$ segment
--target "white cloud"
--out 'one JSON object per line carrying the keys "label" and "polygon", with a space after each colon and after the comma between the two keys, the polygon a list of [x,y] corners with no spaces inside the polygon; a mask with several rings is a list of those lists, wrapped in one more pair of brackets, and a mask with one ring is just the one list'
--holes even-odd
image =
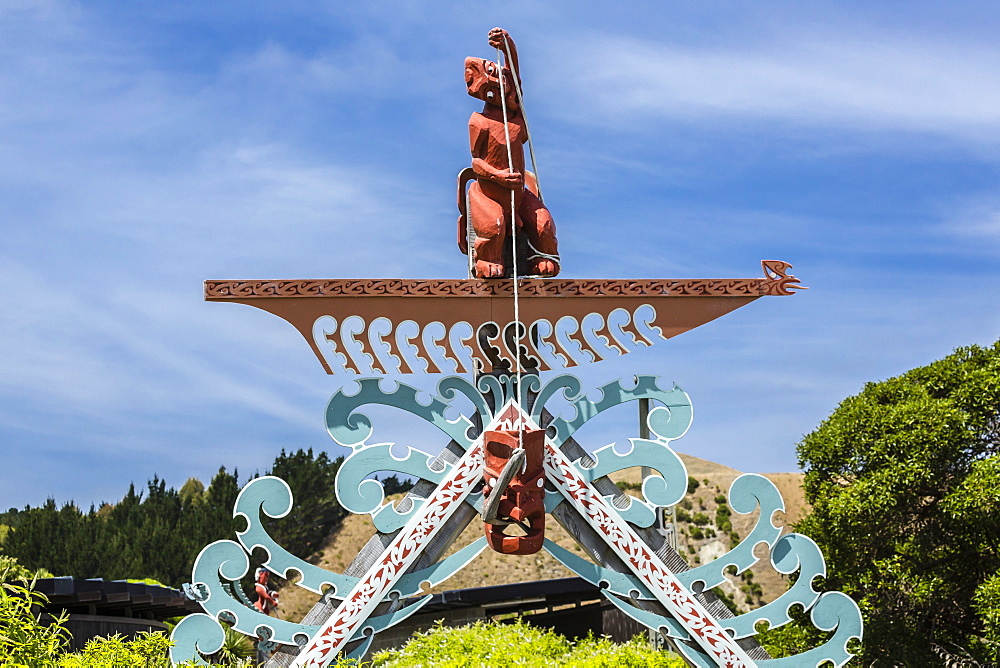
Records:
{"label": "white cloud", "polygon": [[977,250],[995,255],[996,245],[1000,243],[1000,196],[984,195],[954,206],[942,213],[944,221],[939,231],[946,236],[964,242],[970,251]]}
{"label": "white cloud", "polygon": [[617,37],[600,36],[570,45],[561,42],[563,68],[547,77],[550,84],[562,89],[559,98],[583,101],[582,108],[595,104],[604,118],[639,117],[713,121],[720,117],[779,120],[797,123],[895,130],[931,131],[949,135],[987,139],[1000,123],[1000,56],[993,45],[942,43],[880,35],[871,39],[856,35],[803,35],[778,38],[766,46],[736,48],[729,46],[672,46]]}

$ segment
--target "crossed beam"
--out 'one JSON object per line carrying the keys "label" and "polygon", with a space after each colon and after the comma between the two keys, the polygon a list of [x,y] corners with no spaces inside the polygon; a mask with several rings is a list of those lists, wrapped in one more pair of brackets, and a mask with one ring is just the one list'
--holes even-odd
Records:
{"label": "crossed beam", "polygon": [[[295,668],[322,668],[334,661],[361,625],[383,600],[473,490],[484,474],[484,443],[482,434],[472,444],[416,515],[412,518],[309,641],[292,663]],[[720,666],[739,668],[757,665],[635,532],[611,507],[594,487],[578,473],[569,458],[547,441],[544,462],[546,476],[633,573],[666,609],[688,632],[693,640]],[[511,400],[482,432],[502,428],[541,429],[515,401]]]}

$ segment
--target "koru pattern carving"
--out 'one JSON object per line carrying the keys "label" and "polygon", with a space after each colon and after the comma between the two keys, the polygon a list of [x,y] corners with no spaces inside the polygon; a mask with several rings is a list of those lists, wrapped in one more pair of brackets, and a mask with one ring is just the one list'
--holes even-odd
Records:
{"label": "koru pattern carving", "polygon": [[[343,506],[352,512],[369,513],[380,532],[402,529],[373,567],[360,579],[330,572],[288,553],[269,537],[261,522],[266,517],[279,519],[290,511],[293,499],[285,482],[270,476],[248,482],[237,499],[233,515],[245,518],[247,526],[234,541],[220,540],[206,547],[196,561],[188,590],[206,612],[185,618],[174,630],[171,660],[203,662],[202,656],[217,650],[224,638],[218,620],[271,643],[303,647],[295,666],[326,666],[354,643],[351,656],[362,657],[375,634],[415,614],[430,597],[421,594],[426,583],[436,586],[473,560],[486,547],[484,538],[427,568],[407,573],[423,546],[463,502],[482,510],[483,433],[492,429],[537,429],[544,413],[557,415],[545,429],[545,477],[555,485],[545,493],[546,512],[569,502],[627,564],[628,572],[618,572],[595,564],[545,539],[544,548],[571,570],[600,588],[607,598],[632,618],[672,639],[690,662],[698,666],[814,666],[827,660],[841,666],[851,657],[846,644],[863,633],[860,611],[850,598],[838,592],[817,592],[812,583],[826,572],[821,552],[809,538],[794,533],[782,536],[771,517],[784,507],[778,490],[765,477],[750,473],[735,479],[727,497],[734,513],[760,512],[755,528],[736,547],[714,561],[683,572],[671,573],[633,530],[653,524],[656,508],[678,503],[686,493],[687,471],[670,444],[686,432],[693,416],[689,398],[679,387],[661,388],[653,375],[613,382],[587,393],[575,376],[560,375],[544,383],[536,376],[481,376],[475,384],[461,377],[445,377],[430,397],[413,386],[377,378],[365,378],[335,393],[326,409],[327,430],[336,442],[352,449],[337,474],[336,491]],[[263,566],[279,577],[302,576],[296,585],[341,602],[333,616],[322,625],[302,625],[276,619],[256,611],[243,593],[239,581],[249,570],[249,553],[262,548],[267,556]],[[720,585],[730,565],[740,573],[757,563],[754,547],[768,545],[771,564],[781,574],[799,573],[795,584],[777,600],[731,619],[716,620],[698,603],[694,592]],[[625,452],[608,445],[572,462],[561,448],[588,420],[624,402],[645,398],[654,403],[647,420],[650,438],[630,438]],[[410,447],[372,441],[373,423],[361,410],[366,405],[390,406],[411,413],[432,424],[466,453],[453,465],[434,465],[432,455]],[[755,634],[761,621],[774,628],[790,621],[788,610],[800,604],[817,627],[833,634],[824,644],[794,657],[771,660],[751,660],[735,641]],[[393,471],[427,480],[438,488],[429,498],[395,506],[385,501],[380,483],[370,478],[374,471]],[[644,481],[641,499],[602,498],[591,483],[620,469],[644,465],[658,472]],[[378,604],[392,599],[404,600],[407,605],[390,614],[369,617]],[[637,601],[658,601],[663,607],[661,614],[636,606]],[[474,406],[468,415],[453,415],[455,403]]]}
{"label": "koru pattern carving", "polygon": [[764,261],[765,278],[745,279],[633,280],[590,280],[530,279],[519,282],[520,322],[515,322],[512,306],[513,282],[505,280],[396,280],[206,281],[206,299],[250,304],[277,314],[292,323],[307,340],[329,374],[474,373],[478,371],[557,370],[609,359],[649,346],[697,326],[765,295],[787,295],[800,288],[798,279],[788,273],[788,262]]}

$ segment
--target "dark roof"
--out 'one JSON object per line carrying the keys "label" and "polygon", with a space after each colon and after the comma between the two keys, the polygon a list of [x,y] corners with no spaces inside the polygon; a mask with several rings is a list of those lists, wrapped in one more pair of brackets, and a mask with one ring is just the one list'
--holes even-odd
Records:
{"label": "dark roof", "polygon": [[36,580],[36,589],[48,597],[49,603],[46,607],[47,611],[65,610],[71,613],[96,614],[110,616],[140,616],[153,619],[163,619],[200,611],[200,607],[196,602],[186,598],[180,590],[158,585],[128,582],[123,580],[107,581],[100,579],[79,579],[71,577],[57,577]]}
{"label": "dark roof", "polygon": [[436,595],[422,608],[422,612],[430,612],[476,606],[500,607],[523,608],[537,608],[547,606],[556,606],[603,599],[599,589],[582,578],[572,577],[558,579],[447,591]]}

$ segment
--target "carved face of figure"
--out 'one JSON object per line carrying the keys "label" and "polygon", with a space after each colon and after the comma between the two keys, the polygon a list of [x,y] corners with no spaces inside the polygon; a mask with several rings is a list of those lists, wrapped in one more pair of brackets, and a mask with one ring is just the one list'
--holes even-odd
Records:
{"label": "carved face of figure", "polygon": [[[493,105],[500,106],[500,96],[499,69],[496,63],[485,59],[469,57],[465,61],[465,79],[469,95]],[[517,98],[512,76],[509,68],[503,68],[504,83],[508,109],[517,109]]]}
{"label": "carved face of figure", "polygon": [[[501,494],[496,514],[497,524],[489,523],[484,524],[487,541],[491,548],[504,554],[527,555],[537,553],[541,549],[544,539],[545,510],[544,505],[544,442],[545,432],[541,430],[527,430],[522,433],[520,445],[517,431],[489,431],[484,434],[485,450],[485,479],[484,498],[491,499],[494,494]],[[522,444],[525,456],[510,481],[503,489],[496,486],[503,483],[504,470]]]}

